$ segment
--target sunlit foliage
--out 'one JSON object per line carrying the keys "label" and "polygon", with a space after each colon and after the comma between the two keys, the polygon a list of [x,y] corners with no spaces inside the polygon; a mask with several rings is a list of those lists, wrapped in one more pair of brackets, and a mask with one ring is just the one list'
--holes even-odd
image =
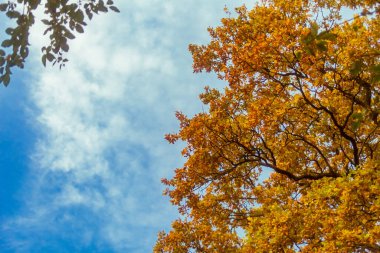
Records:
{"label": "sunlit foliage", "polygon": [[[201,99],[209,109],[190,118],[178,112],[180,132],[166,136],[171,143],[181,140],[187,144],[182,153],[186,160],[183,167],[176,169],[174,178],[162,180],[168,187],[166,193],[179,208],[181,218],[173,222],[171,232],[161,232],[154,250],[160,252],[380,252],[380,156],[379,149],[380,49],[379,2],[374,0],[267,0],[257,4],[251,11],[243,7],[237,9],[237,17],[224,18],[220,26],[209,30],[212,42],[203,46],[191,45],[195,72],[214,72],[229,85],[222,91],[206,87]],[[264,179],[263,170],[272,172]]]}

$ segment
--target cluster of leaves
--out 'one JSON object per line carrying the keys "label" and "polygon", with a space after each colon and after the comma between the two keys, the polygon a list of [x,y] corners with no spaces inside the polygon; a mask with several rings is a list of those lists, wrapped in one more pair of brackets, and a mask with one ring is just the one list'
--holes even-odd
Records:
{"label": "cluster of leaves", "polygon": [[68,60],[63,56],[69,49],[68,41],[75,38],[74,32],[83,33],[86,25],[85,16],[91,20],[94,14],[102,12],[108,12],[108,10],[119,12],[118,8],[114,6],[113,1],[93,0],[72,1],[66,0],[48,0],[44,1],[38,0],[24,0],[10,1],[0,4],[0,11],[4,13],[10,19],[15,21],[15,27],[7,27],[5,31],[8,37],[2,41],[0,51],[0,82],[6,86],[10,83],[11,69],[15,67],[23,68],[26,60],[29,54],[29,32],[31,27],[35,22],[35,12],[43,5],[46,18],[41,20],[47,27],[43,34],[49,36],[49,45],[42,47],[42,63],[46,66],[47,61],[62,67]]}
{"label": "cluster of leaves", "polygon": [[[173,179],[162,179],[168,188],[165,192],[179,208],[182,218],[173,222],[171,231],[160,233],[154,252],[380,252],[380,152],[379,148],[380,76],[380,33],[379,2],[375,0],[265,0],[250,11],[243,7],[237,9],[238,16],[223,19],[221,26],[209,30],[212,40],[207,46],[191,45],[195,72],[206,71],[215,73],[229,84],[223,91],[207,87],[201,98],[209,109],[190,118],[178,112],[180,132],[166,136],[171,143],[181,140],[188,143],[182,153],[186,160],[183,167],[176,169]],[[347,21],[341,20],[341,8],[361,9],[362,13]],[[271,171],[270,176],[265,179],[263,171]]]}

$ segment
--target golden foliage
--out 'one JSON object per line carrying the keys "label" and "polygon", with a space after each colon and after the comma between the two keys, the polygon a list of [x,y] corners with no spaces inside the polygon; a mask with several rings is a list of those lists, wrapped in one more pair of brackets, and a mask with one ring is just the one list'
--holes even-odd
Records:
{"label": "golden foliage", "polygon": [[[223,91],[207,88],[200,97],[209,109],[207,113],[200,113],[189,119],[179,112],[180,132],[166,136],[169,142],[183,140],[188,144],[182,153],[187,159],[184,165],[176,170],[173,178],[163,180],[173,204],[178,206],[183,218],[174,222],[169,233],[161,232],[154,252],[380,252],[380,199],[379,144],[380,76],[379,49],[380,35],[379,2],[374,0],[309,1],[264,0],[250,11],[243,7],[237,9],[237,17],[223,18],[221,26],[209,30],[212,40],[207,46],[190,45],[194,61],[194,71],[214,72],[229,84]],[[359,14],[346,21],[341,18],[342,8],[355,8]],[[263,174],[269,169],[272,173],[266,179]]]}

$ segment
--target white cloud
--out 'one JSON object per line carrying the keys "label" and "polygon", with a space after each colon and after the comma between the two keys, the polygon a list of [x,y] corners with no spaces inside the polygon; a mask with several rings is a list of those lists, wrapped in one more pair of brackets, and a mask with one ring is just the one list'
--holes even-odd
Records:
{"label": "white cloud", "polygon": [[[93,244],[100,249],[110,246],[116,252],[146,252],[151,249],[158,231],[168,227],[177,214],[166,199],[160,195],[163,189],[160,178],[171,174],[173,169],[181,164],[178,147],[167,144],[163,139],[164,134],[176,130],[175,109],[191,113],[199,111],[201,105],[196,96],[210,79],[192,75],[191,58],[187,50],[187,44],[208,41],[206,27],[215,24],[223,15],[224,4],[221,0],[203,1],[187,1],[135,0],[115,3],[122,9],[121,14],[112,14],[95,17],[84,34],[71,43],[68,66],[61,71],[50,67],[42,69],[35,56],[34,79],[30,86],[30,92],[35,108],[35,124],[39,130],[40,138],[32,155],[34,162],[30,178],[29,189],[25,196],[29,200],[23,213],[8,223],[6,228],[14,244],[21,252],[51,246],[44,244],[38,246],[37,237],[73,239],[83,247]],[[43,40],[33,33],[34,48],[37,52]],[[39,235],[20,240],[20,233],[25,236],[32,234]],[[232,1],[231,5],[240,5],[240,1]]]}

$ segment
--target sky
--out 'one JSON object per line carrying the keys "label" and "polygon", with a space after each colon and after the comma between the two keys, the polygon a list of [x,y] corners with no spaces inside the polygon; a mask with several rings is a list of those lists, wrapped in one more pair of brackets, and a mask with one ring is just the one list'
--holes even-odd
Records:
{"label": "sky", "polygon": [[162,193],[165,187],[160,183],[161,178],[172,176],[175,168],[181,166],[184,161],[180,154],[183,143],[172,145],[164,140],[164,134],[176,132],[179,128],[174,111],[181,111],[188,115],[192,115],[203,110],[198,97],[204,86],[219,87],[226,85],[211,74],[193,74],[192,61],[188,48],[188,44],[205,44],[210,40],[206,27],[218,25],[221,18],[228,16],[223,10],[226,5],[230,10],[243,4],[241,0],[119,0],[114,3],[122,12],[96,16],[89,24],[84,34],[79,35],[70,43],[69,62],[61,71],[56,67],[43,67],[40,60],[40,49],[46,42],[46,38],[42,37],[43,26],[38,22],[33,29],[30,40],[33,47],[24,71],[16,71],[9,87],[0,87],[0,252],[151,252],[159,231],[170,229],[170,223],[178,217],[178,211]]}

